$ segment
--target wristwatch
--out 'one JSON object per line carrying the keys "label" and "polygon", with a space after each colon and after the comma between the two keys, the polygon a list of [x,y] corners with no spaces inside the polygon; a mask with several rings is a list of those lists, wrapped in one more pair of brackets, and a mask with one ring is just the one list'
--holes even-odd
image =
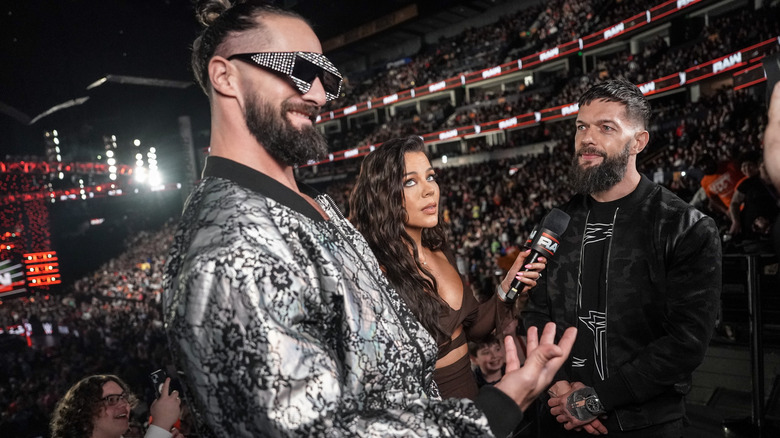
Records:
{"label": "wristwatch", "polygon": [[588,421],[593,419],[606,412],[595,391],[592,387],[585,387],[574,391],[567,397],[567,409],[573,417],[581,421]]}
{"label": "wristwatch", "polygon": [[596,416],[606,413],[603,405],[600,401],[597,394],[593,393],[595,394],[585,397],[585,403],[586,409],[592,414]]}

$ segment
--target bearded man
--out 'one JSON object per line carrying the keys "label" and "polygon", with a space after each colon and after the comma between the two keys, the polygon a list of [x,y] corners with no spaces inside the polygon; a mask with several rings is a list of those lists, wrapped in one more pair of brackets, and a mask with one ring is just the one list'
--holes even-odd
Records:
{"label": "bearded man", "polygon": [[193,45],[193,70],[211,105],[211,143],[203,177],[190,196],[174,238],[164,276],[164,306],[166,330],[187,400],[202,436],[231,438],[250,437],[375,437],[398,436],[437,437],[506,436],[519,424],[524,410],[548,386],[575,341],[576,329],[569,329],[556,346],[553,323],[539,334],[535,328],[528,333],[528,361],[521,369],[513,344],[507,347],[507,374],[493,387],[483,389],[475,400],[441,399],[433,378],[438,348],[434,340],[386,280],[364,237],[347,221],[330,198],[295,182],[294,167],[325,155],[328,146],[313,124],[323,105],[341,94],[341,74],[322,52],[321,43],[305,18],[258,0],[205,0],[197,2],[197,13],[205,27]]}
{"label": "bearded man", "polygon": [[548,261],[547,273],[532,291],[522,317],[526,327],[541,326],[552,320],[560,328],[576,326],[579,331],[572,352],[548,392],[549,414],[544,423],[544,436],[586,436],[590,434],[626,437],[683,437],[685,421],[684,395],[690,390],[692,373],[702,362],[715,326],[721,287],[721,246],[715,222],[661,186],[655,184],[637,171],[636,157],[648,144],[649,103],[636,86],[624,80],[611,80],[593,86],[580,98],[571,175],[576,195],[561,208],[572,217],[555,257]]}

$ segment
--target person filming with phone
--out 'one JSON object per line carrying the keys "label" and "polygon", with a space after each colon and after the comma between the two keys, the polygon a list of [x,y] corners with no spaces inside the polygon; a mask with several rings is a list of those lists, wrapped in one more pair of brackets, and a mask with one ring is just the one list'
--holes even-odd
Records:
{"label": "person filming with phone", "polygon": [[[131,393],[127,384],[115,375],[94,375],[85,378],[76,383],[57,404],[50,425],[52,438],[121,438],[130,427],[130,416],[132,408],[137,405],[137,398]],[[173,425],[179,419],[181,412],[181,401],[177,391],[170,391],[170,377],[162,385],[159,397],[151,404],[150,411],[153,419],[143,438],[185,438]]]}

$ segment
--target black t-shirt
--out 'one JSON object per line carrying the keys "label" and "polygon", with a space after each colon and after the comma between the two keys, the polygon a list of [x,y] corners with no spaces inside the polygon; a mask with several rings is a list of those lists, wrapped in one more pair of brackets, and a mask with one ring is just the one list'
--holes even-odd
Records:
{"label": "black t-shirt", "polygon": [[588,201],[589,209],[581,251],[580,268],[580,275],[578,283],[577,323],[578,331],[576,342],[571,354],[571,381],[580,381],[590,386],[597,381],[602,381],[606,378],[607,352],[606,324],[607,320],[607,276],[609,249],[612,243],[614,219],[625,198],[605,203],[598,202],[589,197]]}

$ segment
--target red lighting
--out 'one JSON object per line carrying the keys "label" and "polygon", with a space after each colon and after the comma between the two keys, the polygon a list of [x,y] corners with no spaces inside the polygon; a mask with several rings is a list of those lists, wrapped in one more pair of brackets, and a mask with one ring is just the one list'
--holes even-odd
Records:
{"label": "red lighting", "polygon": [[35,263],[50,262],[57,261],[58,259],[55,251],[47,251],[43,252],[40,252],[23,254],[24,262],[27,264]]}
{"label": "red lighting", "polygon": [[54,273],[59,272],[58,263],[46,263],[44,264],[27,265],[28,277],[32,275],[39,275],[49,273]]}
{"label": "red lighting", "polygon": [[28,277],[29,280],[27,284],[31,287],[39,287],[57,284],[61,283],[60,274],[54,274],[52,275],[44,275],[32,277]]}

